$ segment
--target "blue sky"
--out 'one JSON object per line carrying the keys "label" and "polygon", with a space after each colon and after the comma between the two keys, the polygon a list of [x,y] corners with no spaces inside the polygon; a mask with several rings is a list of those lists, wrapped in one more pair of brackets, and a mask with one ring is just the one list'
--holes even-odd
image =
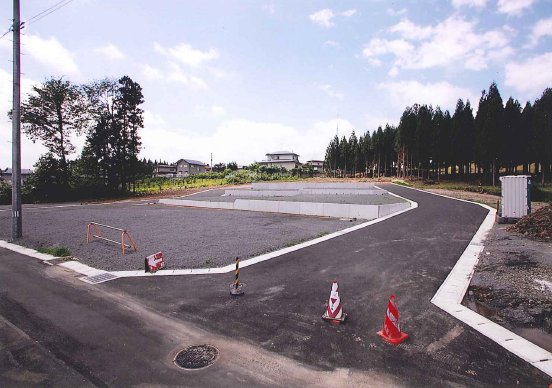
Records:
{"label": "blue sky", "polygon": [[[145,127],[142,131],[143,157],[173,161],[183,157],[209,162],[211,152],[215,163],[236,160],[240,165],[262,160],[267,152],[284,149],[299,152],[301,161],[323,158],[326,146],[339,125],[339,135],[374,130],[388,122],[396,125],[405,106],[418,102],[453,110],[458,98],[469,99],[476,107],[481,92],[493,81],[497,82],[504,100],[512,96],[522,103],[539,97],[545,87],[552,87],[552,2],[548,0],[522,0],[314,1],[139,1],[76,0],[25,28],[22,48],[23,92],[28,93],[32,85],[52,76],[62,76],[78,84],[101,78],[128,75],[142,85],[145,98]],[[11,34],[0,40],[0,112],[6,112],[11,106]],[[3,113],[0,117],[0,168],[11,164],[11,125]],[[22,20],[26,20],[60,0],[21,0]],[[22,166],[30,168],[45,150],[39,145],[23,139]],[[1,34],[10,27],[11,1],[3,1],[0,10]],[[80,150],[84,137],[74,139]]]}

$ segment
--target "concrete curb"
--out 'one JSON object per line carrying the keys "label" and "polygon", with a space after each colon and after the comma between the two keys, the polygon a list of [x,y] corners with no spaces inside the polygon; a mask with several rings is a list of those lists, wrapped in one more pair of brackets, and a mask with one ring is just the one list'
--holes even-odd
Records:
{"label": "concrete curb", "polygon": [[[236,265],[232,264],[222,267],[210,268],[163,270],[153,273],[147,273],[143,271],[105,271],[88,266],[77,261],[67,261],[58,265],[85,276],[79,279],[88,282],[86,278],[90,276],[94,276],[104,274],[110,274],[115,276],[114,281],[116,278],[135,277],[168,276],[193,275],[220,274],[234,271]],[[289,247],[265,254],[241,261],[240,266],[242,268],[275,258],[297,250],[329,240],[380,222],[418,207],[418,203],[391,193],[389,193],[408,202],[410,207],[395,212],[379,218],[308,241]],[[35,250],[1,240],[0,241],[0,247],[8,249],[18,253],[45,261],[56,259],[54,256],[40,253]]]}
{"label": "concrete curb", "polygon": [[[417,203],[397,195],[392,194],[397,197],[406,200],[410,205],[409,207],[370,221],[308,241],[272,252],[244,260],[240,262],[240,268],[242,268],[275,258],[331,239],[341,236],[383,221],[403,213],[414,209],[418,207]],[[165,270],[154,273],[146,273],[143,271],[113,271],[109,272],[119,277],[137,277],[160,276],[189,275],[221,274],[231,272],[235,270],[235,265],[231,264],[224,267],[212,268],[207,268],[172,270]]]}
{"label": "concrete curb", "polygon": [[495,221],[496,210],[486,205],[466,200],[429,192],[424,190],[398,185],[407,188],[442,197],[478,205],[490,211],[487,215],[470,242],[449,274],[431,300],[434,305],[458,319],[517,356],[552,377],[552,353],[540,347],[471,310],[461,304],[470,282],[481,253],[484,249],[484,242]]}

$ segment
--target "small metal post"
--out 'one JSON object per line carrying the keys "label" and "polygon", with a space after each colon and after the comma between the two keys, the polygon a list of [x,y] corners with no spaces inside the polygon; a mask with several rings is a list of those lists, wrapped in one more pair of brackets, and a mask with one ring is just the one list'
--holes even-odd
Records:
{"label": "small metal post", "polygon": [[244,290],[245,284],[239,282],[239,261],[240,261],[239,257],[236,257],[235,261],[236,265],[235,270],[235,276],[234,281],[230,286],[230,291],[231,295],[240,295],[244,294]]}

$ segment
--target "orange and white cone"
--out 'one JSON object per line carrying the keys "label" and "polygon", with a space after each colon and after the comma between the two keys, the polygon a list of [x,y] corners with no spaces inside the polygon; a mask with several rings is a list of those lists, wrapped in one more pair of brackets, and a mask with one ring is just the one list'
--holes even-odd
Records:
{"label": "orange and white cone", "polygon": [[327,308],[322,317],[322,319],[330,321],[330,323],[337,325],[344,321],[347,315],[343,311],[339,295],[338,285],[336,281],[333,282]]}
{"label": "orange and white cone", "polygon": [[399,320],[399,315],[395,300],[396,299],[394,295],[391,295],[388,304],[386,315],[384,320],[383,329],[377,332],[382,338],[392,344],[397,345],[406,340],[409,336],[407,333],[401,332]]}

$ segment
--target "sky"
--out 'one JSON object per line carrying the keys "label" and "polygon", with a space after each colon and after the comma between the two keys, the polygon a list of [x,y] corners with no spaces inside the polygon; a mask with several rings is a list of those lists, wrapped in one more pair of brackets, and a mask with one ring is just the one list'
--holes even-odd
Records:
{"label": "sky", "polygon": [[[141,157],[172,162],[186,158],[215,163],[235,161],[241,165],[263,160],[267,152],[287,150],[300,154],[300,162],[324,158],[326,146],[335,134],[349,136],[354,129],[358,135],[387,124],[397,125],[404,108],[415,103],[429,104],[453,111],[458,98],[469,99],[475,109],[482,91],[495,81],[505,102],[510,95],[524,104],[539,97],[546,87],[552,87],[552,0],[536,0],[296,1],[254,0],[155,1],[147,0],[73,0],[55,12],[27,24],[22,32],[22,91],[25,97],[37,85],[52,77],[60,77],[81,84],[108,77],[119,78],[126,74],[142,86],[145,102]],[[12,106],[12,38],[9,34],[0,39],[0,168],[11,167],[11,124],[6,113]],[[46,149],[22,136],[22,168],[31,168]],[[28,20],[60,0],[21,0],[21,20]],[[0,36],[10,28],[13,2],[5,0],[0,6]],[[82,135],[73,139],[78,149],[70,158],[77,158],[85,141]]]}

